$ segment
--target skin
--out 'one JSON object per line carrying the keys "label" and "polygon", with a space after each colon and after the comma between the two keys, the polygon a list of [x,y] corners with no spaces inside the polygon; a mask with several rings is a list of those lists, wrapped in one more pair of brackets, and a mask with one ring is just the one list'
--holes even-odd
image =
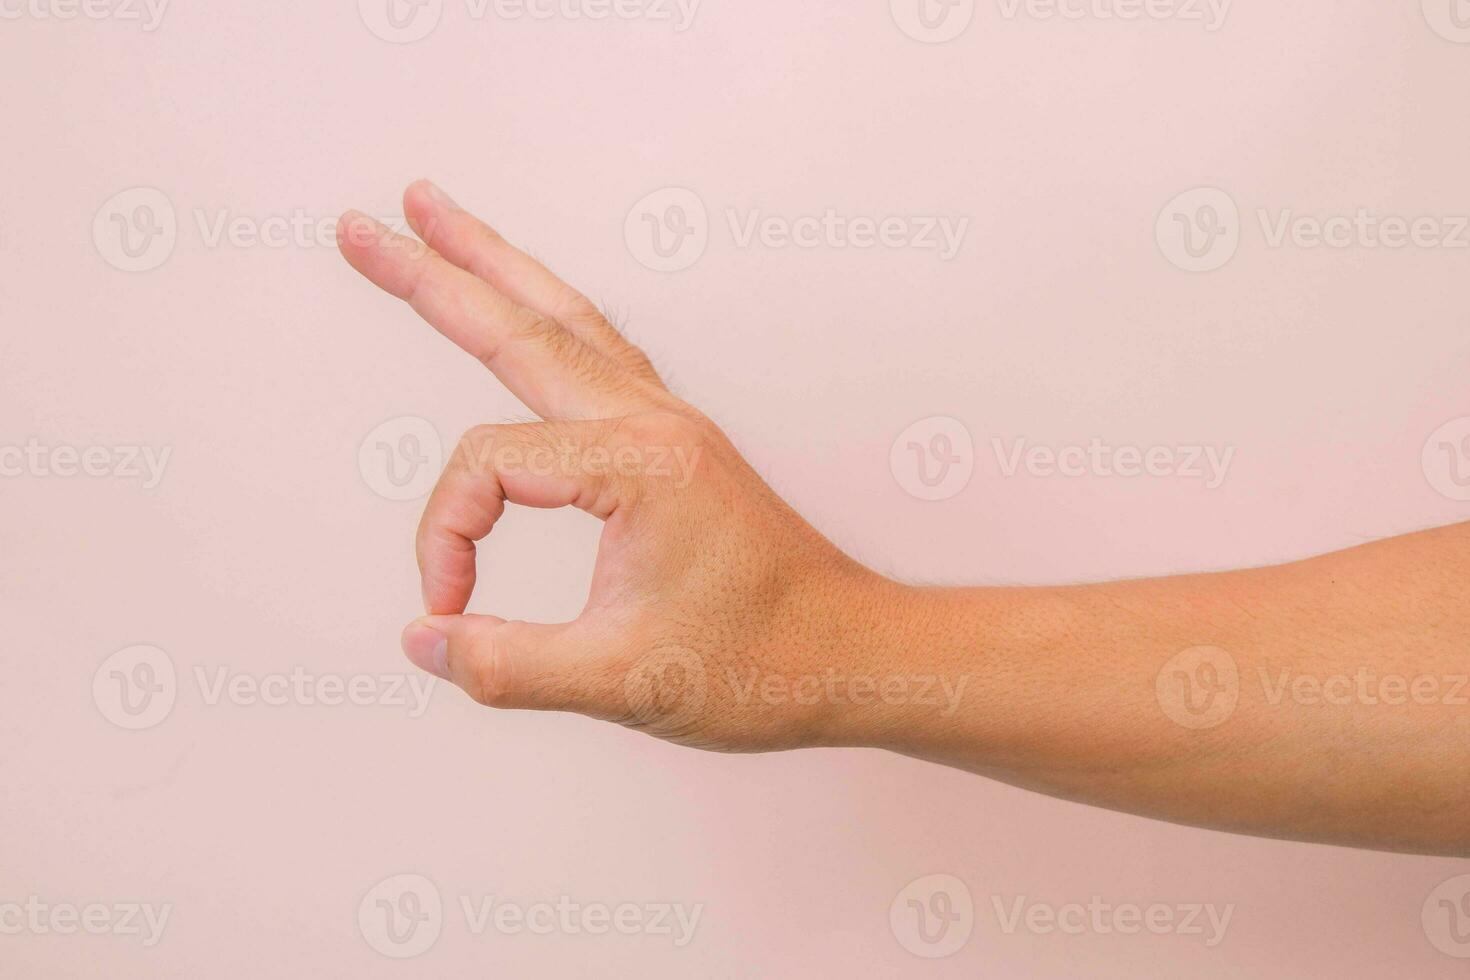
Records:
{"label": "skin", "polygon": [[[545,422],[477,427],[464,436],[427,504],[416,540],[426,611],[402,636],[408,658],[490,707],[578,712],[708,751],[753,752],[821,746],[873,746],[960,768],[1055,796],[1193,825],[1258,835],[1425,853],[1470,855],[1470,656],[1470,524],[1440,528],[1272,569],[1060,588],[927,589],[887,580],[842,554],[773,493],[712,421],[669,392],[647,360],[588,300],[425,181],[405,193],[405,212],[420,240],[400,236],[356,211],[343,216],[337,236],[347,262],[476,358]],[[538,508],[576,506],[605,521],[588,605],[570,624],[539,624],[464,614],[474,589],[476,552],[509,503]]]}

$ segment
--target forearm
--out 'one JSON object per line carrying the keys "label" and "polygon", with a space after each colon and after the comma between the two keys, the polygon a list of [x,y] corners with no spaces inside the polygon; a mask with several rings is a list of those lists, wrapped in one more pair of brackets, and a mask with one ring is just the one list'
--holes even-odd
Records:
{"label": "forearm", "polygon": [[[1470,720],[1463,639],[1470,630],[1470,525],[1416,535],[1277,569],[1059,589],[920,590],[896,585],[854,564],[779,499],[710,420],[670,392],[649,361],[583,297],[432,186],[421,181],[405,194],[404,211],[422,243],[358,214],[344,216],[338,237],[346,259],[485,365],[544,422],[477,427],[466,433],[428,500],[416,543],[427,613],[403,632],[408,657],[490,707],[581,712],[705,750],[762,751],[817,745],[878,745],[1066,797],[1180,821],[1255,833],[1380,847],[1470,853]],[[588,600],[577,620],[557,625],[467,614],[477,578],[476,543],[490,534],[510,503],[534,508],[578,506],[606,522]]]}
{"label": "forearm", "polygon": [[1470,524],[1399,538],[1287,566],[1231,573],[1065,588],[898,591],[893,600],[892,660],[908,676],[933,674],[964,694],[956,703],[884,703],[845,709],[833,733],[835,742],[881,746],[1071,799],[1186,823],[1265,835],[1415,851],[1470,852],[1470,643]]}

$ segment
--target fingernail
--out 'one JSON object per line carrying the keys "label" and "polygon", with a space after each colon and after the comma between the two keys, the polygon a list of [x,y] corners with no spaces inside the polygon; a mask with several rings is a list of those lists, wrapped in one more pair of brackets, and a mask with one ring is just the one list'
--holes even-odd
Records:
{"label": "fingernail", "polygon": [[419,668],[438,677],[448,680],[449,676],[447,665],[447,636],[423,624],[413,623],[405,630],[402,637],[403,650],[410,661]]}
{"label": "fingernail", "polygon": [[426,179],[424,182],[426,190],[430,199],[441,207],[458,210],[458,206],[456,202],[445,193],[438,185],[431,181]]}

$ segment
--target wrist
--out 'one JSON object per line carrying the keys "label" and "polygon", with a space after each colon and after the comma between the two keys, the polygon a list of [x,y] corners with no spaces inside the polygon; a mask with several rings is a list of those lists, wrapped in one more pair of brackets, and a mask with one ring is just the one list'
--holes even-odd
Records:
{"label": "wrist", "polygon": [[839,638],[832,646],[842,654],[823,666],[823,697],[813,743],[829,747],[872,747],[915,753],[961,723],[968,703],[979,694],[978,666],[982,663],[981,635],[964,613],[965,595],[974,596],[976,591],[913,587],[868,572],[848,589],[835,628]]}

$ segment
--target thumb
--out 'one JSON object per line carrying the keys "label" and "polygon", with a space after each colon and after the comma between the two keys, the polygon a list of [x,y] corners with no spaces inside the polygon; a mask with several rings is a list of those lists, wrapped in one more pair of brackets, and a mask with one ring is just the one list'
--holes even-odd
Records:
{"label": "thumb", "polygon": [[403,652],[417,667],[457,685],[476,701],[490,707],[510,709],[565,710],[592,713],[605,697],[598,679],[600,672],[589,661],[588,652],[607,648],[578,635],[577,623],[552,625],[507,621],[491,615],[426,616],[410,624],[402,635]]}

